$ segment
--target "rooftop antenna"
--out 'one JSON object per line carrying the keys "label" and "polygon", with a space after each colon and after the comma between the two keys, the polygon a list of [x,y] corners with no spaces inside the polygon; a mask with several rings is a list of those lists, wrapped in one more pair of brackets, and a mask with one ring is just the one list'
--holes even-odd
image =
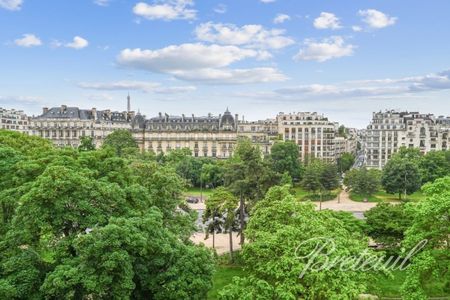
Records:
{"label": "rooftop antenna", "polygon": [[128,91],[127,102],[127,112],[130,113],[131,109],[131,100],[129,92]]}

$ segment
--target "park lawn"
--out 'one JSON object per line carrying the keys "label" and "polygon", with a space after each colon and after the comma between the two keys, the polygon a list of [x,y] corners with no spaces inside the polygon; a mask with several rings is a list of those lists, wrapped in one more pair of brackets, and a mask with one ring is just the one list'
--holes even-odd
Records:
{"label": "park lawn", "polygon": [[[308,201],[306,200],[315,201],[320,201],[320,195],[318,194],[313,194],[306,191],[300,186],[294,186],[295,195],[294,195],[296,199],[298,199],[302,201]],[[340,187],[339,189],[333,190],[328,194],[324,194],[322,197],[322,201],[334,200],[341,191]]]}
{"label": "park lawn", "polygon": [[[400,289],[406,277],[406,271],[396,270],[392,272],[392,277],[381,274],[377,275],[374,281],[369,282],[366,293],[383,297],[400,297]],[[231,282],[234,276],[244,277],[246,274],[240,266],[218,265],[215,273],[213,277],[213,287],[208,293],[208,300],[213,300],[218,299],[218,292],[224,287]],[[431,283],[425,286],[425,292],[430,297],[440,297],[449,296],[444,291],[445,281],[433,280]]]}
{"label": "park lawn", "polygon": [[[395,202],[399,201],[398,196],[397,194],[389,194],[384,191],[379,191],[373,195],[369,196],[368,197],[360,194],[357,194],[350,192],[350,198],[351,200],[360,202],[364,201],[364,198],[367,198],[368,202]],[[425,197],[423,193],[420,191],[418,191],[410,195],[407,195],[407,201],[419,201]],[[402,200],[404,200],[403,197]]]}
{"label": "park lawn", "polygon": [[188,188],[186,192],[184,194],[187,196],[191,196],[200,197],[201,193],[202,195],[207,197],[211,195],[214,190],[215,189],[209,189],[203,188],[201,192],[201,189],[196,187],[190,187],[192,188]]}
{"label": "park lawn", "polygon": [[310,194],[306,191],[300,186],[294,186],[293,188],[295,192],[295,195],[294,195],[296,199],[300,199],[300,200],[304,198],[306,196]]}
{"label": "park lawn", "polygon": [[[396,270],[392,272],[393,277],[388,276],[381,274],[377,275],[375,280],[370,282],[368,285],[368,289],[367,293],[380,296],[381,297],[400,297],[400,290],[403,283],[406,278],[406,270]],[[450,296],[444,292],[445,281],[441,280],[433,280],[429,284],[425,285],[425,293],[430,297],[437,297]]]}
{"label": "park lawn", "polygon": [[241,267],[237,266],[225,265],[217,265],[215,273],[213,277],[213,287],[208,293],[207,300],[214,300],[218,299],[218,293],[222,288],[231,283],[234,276],[243,277],[246,275],[245,271]]}

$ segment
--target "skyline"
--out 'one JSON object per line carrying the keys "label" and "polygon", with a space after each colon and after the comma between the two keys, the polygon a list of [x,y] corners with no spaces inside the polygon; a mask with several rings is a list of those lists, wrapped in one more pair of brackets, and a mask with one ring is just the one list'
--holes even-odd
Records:
{"label": "skyline", "polygon": [[0,74],[0,107],[22,109],[31,114],[39,114],[44,106],[59,106],[63,104],[85,108],[126,110],[126,94],[131,93],[133,110],[138,110],[150,117],[162,113],[207,115],[208,111],[218,115],[227,108],[248,120],[271,118],[279,112],[314,111],[346,126],[363,128],[369,123],[373,111],[392,109],[433,113],[437,115],[450,115],[450,76],[448,56],[450,45],[445,39],[450,23],[446,15],[450,2],[434,1],[432,5],[415,1],[375,1],[361,1],[339,5],[330,1],[299,4],[292,0],[250,0],[243,3],[228,1],[198,1],[180,0],[158,1],[89,0],[73,2],[52,0],[41,3],[24,0],[0,0],[0,63],[7,71]]}

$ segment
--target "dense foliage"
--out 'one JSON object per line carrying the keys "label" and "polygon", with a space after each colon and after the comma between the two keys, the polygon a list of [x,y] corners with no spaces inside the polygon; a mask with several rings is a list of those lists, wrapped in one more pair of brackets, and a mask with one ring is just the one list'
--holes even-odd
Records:
{"label": "dense foliage", "polygon": [[204,299],[211,286],[213,259],[210,251],[187,241],[194,228],[195,215],[180,203],[185,181],[178,176],[173,168],[128,152],[127,157],[119,157],[129,145],[108,146],[101,150],[91,151],[87,148],[79,149],[54,149],[44,140],[19,134],[1,131],[0,136],[0,193],[0,299],[7,299],[193,299]]}
{"label": "dense foliage", "polygon": [[349,269],[344,270],[338,267],[322,270],[316,266],[324,263],[322,258],[316,261],[314,267],[318,270],[307,269],[308,259],[312,252],[317,249],[318,241],[332,240],[335,245],[327,244],[324,253],[328,253],[328,259],[332,261],[343,256],[356,256],[367,248],[367,239],[363,237],[362,231],[353,226],[357,223],[347,224],[342,216],[337,217],[331,211],[317,211],[311,203],[299,202],[290,193],[288,187],[272,187],[264,199],[258,202],[254,208],[246,232],[247,237],[250,242],[244,246],[242,254],[248,276],[244,278],[237,278],[221,292],[221,299],[353,299],[364,291],[370,274],[366,272]]}

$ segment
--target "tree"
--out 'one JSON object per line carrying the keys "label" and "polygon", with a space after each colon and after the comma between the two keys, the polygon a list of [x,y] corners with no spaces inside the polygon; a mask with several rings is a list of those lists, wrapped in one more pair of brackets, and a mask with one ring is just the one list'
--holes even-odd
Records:
{"label": "tree", "polygon": [[[221,299],[355,299],[357,295],[365,290],[370,274],[366,272],[351,269],[343,270],[338,267],[327,270],[305,270],[308,261],[307,257],[317,246],[317,241],[325,240],[334,243],[334,247],[327,257],[332,261],[343,256],[358,255],[367,248],[367,240],[359,235],[349,231],[343,221],[334,217],[332,213],[317,211],[311,203],[299,202],[290,193],[288,187],[273,187],[268,192],[265,198],[257,203],[254,208],[247,227],[246,234],[250,242],[244,245],[242,253],[245,269],[248,275],[244,278],[235,279],[233,283],[220,292]],[[317,259],[315,268],[322,263]]]}
{"label": "tree", "polygon": [[352,192],[358,194],[368,197],[372,195],[378,191],[381,185],[381,171],[374,169],[369,170],[365,168],[360,169],[353,169],[346,173],[344,180],[344,184],[351,189]]}
{"label": "tree", "polygon": [[280,174],[288,173],[293,180],[299,180],[302,172],[299,157],[299,151],[298,147],[294,142],[290,141],[279,141],[274,144],[271,148],[270,158],[270,162],[274,171]]}
{"label": "tree", "polygon": [[268,165],[263,162],[260,150],[252,144],[250,140],[245,138],[239,140],[232,157],[225,163],[224,178],[225,186],[236,196],[240,199],[239,209],[240,233],[240,243],[243,244],[245,240],[244,236],[245,220],[246,214],[255,203],[264,196],[265,191],[272,185],[274,180],[278,180],[274,174],[270,172]]}
{"label": "tree", "polygon": [[445,283],[443,290],[444,293],[450,293],[450,184],[450,176],[435,180],[435,182],[426,184],[422,189],[427,198],[417,203],[407,203],[407,212],[412,216],[412,224],[406,232],[403,246],[407,249],[411,249],[422,241],[427,241],[421,251],[413,256],[411,260],[411,264],[407,271],[406,279],[402,287],[402,292],[404,299],[427,299],[423,288],[426,283],[439,279]]}
{"label": "tree", "polygon": [[[124,147],[122,157],[118,157],[114,148],[107,146],[102,149],[82,152],[72,149],[54,149],[37,138],[0,132],[0,140],[5,142],[0,147],[0,171],[5,172],[0,175],[0,298],[11,299],[85,299],[89,298],[102,299],[204,299],[211,284],[213,266],[212,253],[203,247],[195,246],[188,240],[195,227],[196,213],[183,205],[181,198],[185,184],[171,165],[160,164],[137,155],[127,155]],[[28,150],[29,145],[36,146],[37,151]]]}
{"label": "tree", "polygon": [[211,253],[202,247],[183,245],[174,235],[164,228],[161,214],[157,211],[151,210],[145,216],[132,218],[112,218],[105,227],[95,228],[87,234],[76,237],[73,244],[77,254],[75,258],[66,259],[47,275],[41,289],[44,295],[55,298],[81,298],[92,297],[98,299],[142,299],[146,298],[159,299],[180,299],[193,298],[200,299],[206,297],[206,293],[211,286],[211,277],[213,269]]}
{"label": "tree", "polygon": [[[233,231],[236,227],[236,214],[238,207],[239,202],[237,198],[230,192],[223,187],[219,187],[210,195],[206,201],[206,209],[204,215],[204,222],[210,219],[210,222],[214,222],[216,218],[223,219],[223,227],[224,231],[229,233],[230,257],[230,261],[233,262],[233,237],[232,235]],[[215,232],[213,230],[213,235]]]}
{"label": "tree", "polygon": [[411,218],[405,210],[405,204],[378,203],[377,205],[364,213],[366,218],[367,230],[368,235],[378,243],[383,245],[383,248],[387,251],[389,255],[401,255],[401,244],[404,238],[405,232],[411,225]]}
{"label": "tree", "polygon": [[396,192],[399,196],[400,201],[403,193],[409,195],[420,189],[421,184],[421,180],[420,171],[418,167],[416,162],[407,158],[403,158],[395,156],[390,159],[384,168],[381,180],[383,188],[385,189],[387,193],[395,194]]}
{"label": "tree", "polygon": [[83,136],[82,135],[80,144],[78,148],[79,151],[90,151],[95,150],[95,146],[93,142],[93,138],[88,136]]}
{"label": "tree", "polygon": [[131,151],[134,153],[138,151],[138,146],[130,131],[125,129],[119,129],[114,131],[106,137],[103,143],[102,147],[110,147],[115,150],[116,154],[120,156]]}
{"label": "tree", "polygon": [[349,170],[353,165],[355,162],[355,157],[353,154],[346,152],[345,152],[337,159],[337,163],[338,169],[340,173],[344,173]]}
{"label": "tree", "polygon": [[430,151],[420,159],[419,163],[419,167],[421,171],[422,179],[422,185],[428,182],[432,182],[437,179],[450,175],[450,150],[445,151]]}
{"label": "tree", "polygon": [[338,135],[339,137],[343,137],[346,138],[347,136],[348,131],[346,127],[344,125],[340,125],[338,129]]}
{"label": "tree", "polygon": [[323,188],[321,181],[321,176],[323,165],[320,161],[315,159],[310,163],[306,166],[301,184],[304,189],[309,192],[314,193],[315,193]]}

